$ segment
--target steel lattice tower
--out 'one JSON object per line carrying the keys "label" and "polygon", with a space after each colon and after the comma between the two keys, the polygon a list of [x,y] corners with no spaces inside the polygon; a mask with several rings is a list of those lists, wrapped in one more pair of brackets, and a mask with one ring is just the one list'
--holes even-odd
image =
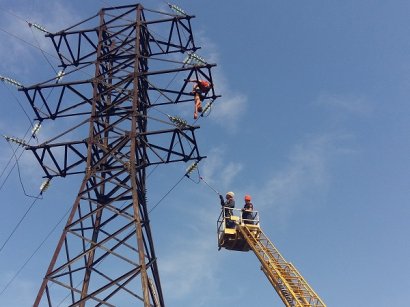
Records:
{"label": "steel lattice tower", "polygon": [[[195,136],[196,126],[188,125],[185,121],[153,120],[150,112],[155,111],[162,116],[181,103],[192,111],[194,98],[189,80],[206,80],[212,83],[211,68],[216,65],[198,61],[190,20],[194,17],[182,13],[166,13],[146,9],[140,4],[100,9],[98,14],[62,31],[48,34],[60,59],[64,74],[40,84],[22,88],[39,121],[66,119],[63,131],[56,136],[36,146],[28,146],[38,160],[48,179],[83,173],[83,180],[33,306],[56,306],[60,304],[67,306],[128,306],[143,302],[144,306],[165,306],[150,225],[146,193],[146,173],[149,166],[182,161],[201,160]],[[212,87],[204,102],[210,102],[218,97]]]}

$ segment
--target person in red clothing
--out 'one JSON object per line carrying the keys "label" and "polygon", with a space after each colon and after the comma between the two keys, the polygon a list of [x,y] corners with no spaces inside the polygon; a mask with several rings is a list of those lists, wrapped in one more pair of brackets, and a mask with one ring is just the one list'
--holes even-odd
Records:
{"label": "person in red clothing", "polygon": [[196,84],[194,84],[192,93],[194,94],[195,107],[194,114],[194,119],[198,119],[198,113],[202,113],[202,102],[204,98],[212,87],[211,83],[205,80],[188,80],[188,82],[192,82]]}

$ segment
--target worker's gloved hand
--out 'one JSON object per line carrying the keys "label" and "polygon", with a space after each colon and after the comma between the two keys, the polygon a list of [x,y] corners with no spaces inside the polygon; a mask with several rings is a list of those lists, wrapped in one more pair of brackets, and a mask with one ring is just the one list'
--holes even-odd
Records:
{"label": "worker's gloved hand", "polygon": [[221,205],[224,206],[224,199],[222,195],[219,195],[220,201],[221,201]]}

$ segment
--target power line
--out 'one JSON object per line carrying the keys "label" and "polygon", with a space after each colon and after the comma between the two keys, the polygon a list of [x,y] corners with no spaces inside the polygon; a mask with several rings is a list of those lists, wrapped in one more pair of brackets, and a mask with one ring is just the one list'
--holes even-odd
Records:
{"label": "power line", "polygon": [[[18,169],[20,181],[22,185],[25,195],[28,196],[25,192],[24,187],[21,181],[21,177],[18,162],[24,151],[24,149],[17,159],[16,155],[17,149],[13,150],[13,154],[10,158],[6,166],[1,173],[0,178],[1,178],[9,165],[14,156],[16,160],[14,164],[0,186],[0,191],[4,185],[7,181],[11,173],[14,169],[17,164]],[[31,31],[35,40],[37,41],[38,47],[23,39],[0,27],[0,30],[13,37],[19,40],[24,42],[29,45],[40,50],[47,61],[55,72],[55,69],[47,58],[45,54],[46,53],[41,47],[34,35],[33,31]],[[23,138],[25,138],[33,125],[33,123],[31,119],[16,96],[9,90],[28,119],[30,123],[30,126],[25,134]],[[31,23],[14,13],[8,10],[2,10],[8,13],[18,19],[23,21],[28,24],[31,29]],[[51,53],[50,56],[54,56]],[[32,139],[30,138],[29,142]]]}
{"label": "power line", "polygon": [[[170,194],[183,179],[183,178],[186,174],[180,179],[179,180],[175,185],[161,198],[149,212],[150,212],[156,208],[163,200],[164,199]],[[27,213],[32,209],[30,208],[34,205],[34,201],[33,203],[29,209],[20,221],[19,223],[13,231],[11,235],[13,234],[15,230],[16,230],[21,222],[24,218]],[[10,238],[12,236],[10,236],[0,249],[0,253],[4,247],[7,242]],[[41,50],[43,49],[39,48],[37,48]],[[173,81],[172,79],[171,82]],[[174,146],[176,145],[175,143]],[[84,73],[86,73],[85,71]]]}
{"label": "power line", "polygon": [[27,22],[26,19],[25,19],[22,17],[18,15],[10,10],[6,9],[3,6],[2,12],[8,13],[9,14],[18,19],[22,21]]}
{"label": "power line", "polygon": [[47,63],[49,64],[56,74],[57,74],[57,72],[54,68],[54,67],[50,62],[46,56],[43,49],[41,48],[39,43],[32,29],[32,27],[34,27],[44,32],[46,30],[42,28],[43,27],[37,25],[37,24],[29,22],[28,20],[20,16],[9,10],[5,9],[3,9],[3,12],[7,13],[16,18],[24,22],[29,26],[34,39],[36,42],[38,46],[38,48],[42,53]]}
{"label": "power line", "polygon": [[[12,149],[13,151],[12,155],[0,175],[0,179],[2,177],[7,168],[10,164],[14,156],[16,159],[15,163],[13,165],[9,171],[6,177],[0,186],[0,191],[1,191],[8,179],[12,172],[16,166],[19,160],[23,154],[25,150],[23,149],[17,158],[16,153],[19,147],[20,149],[20,145],[16,150]],[[30,126],[24,135],[23,138],[24,139],[25,139],[31,128]],[[27,142],[30,142],[33,137],[34,137],[34,134],[32,134],[30,138],[29,138]]]}
{"label": "power line", "polygon": [[39,42],[35,36],[35,34],[32,28],[29,23],[31,32],[41,52],[44,58],[49,65],[57,76],[58,73],[47,57],[45,53],[41,47],[40,46]]}
{"label": "power line", "polygon": [[[43,50],[35,37],[33,32],[31,28],[31,30],[34,37],[38,45],[39,46],[36,46],[25,40],[15,35],[4,29],[0,28],[0,31],[2,31],[11,36],[31,46],[40,50],[47,61],[53,69],[56,72],[54,68],[48,60],[46,56],[46,54],[55,58],[57,58],[55,56]],[[30,26],[32,24],[25,19],[11,12],[6,10],[6,12],[23,21],[27,23]],[[0,187],[0,191],[4,185],[8,178],[11,172],[14,168],[17,163],[18,163],[18,159],[16,159],[16,163],[14,165],[6,178]],[[167,88],[172,84],[176,77],[175,75],[169,82],[167,86]],[[25,113],[28,118],[29,118],[27,114],[24,110],[19,101],[18,102],[19,104]],[[154,167],[154,169],[150,174],[156,169]],[[157,100],[158,100],[160,96],[158,96]],[[3,175],[4,171],[4,169],[2,173]],[[20,154],[19,159],[21,156]],[[24,186],[23,189],[24,191]]]}
{"label": "power line", "polygon": [[33,123],[31,119],[21,103],[17,97],[13,92],[13,91],[9,90],[11,89],[3,83],[4,86],[10,93],[17,102],[20,107],[29,121],[31,126],[32,126],[32,122]]}
{"label": "power line", "polygon": [[[22,179],[21,175],[20,168],[17,157],[15,154],[14,150],[13,152],[13,156],[14,156],[16,161],[15,164],[16,165],[17,165],[18,174],[20,183],[22,188],[25,195],[25,196],[33,198],[38,198],[38,197],[31,195],[30,195],[26,193],[24,185]],[[13,148],[10,143],[9,141],[8,143],[12,150],[13,150]],[[41,196],[40,200],[42,198]]]}
{"label": "power line", "polygon": [[[0,296],[7,290],[17,277],[25,268],[27,265],[45,243],[46,242],[68,214],[72,208],[68,208],[70,209],[65,213],[48,233],[42,241],[26,260],[6,284],[0,292]],[[3,245],[0,249],[0,253],[4,248],[7,243],[20,225],[23,220],[35,203],[37,199],[35,199],[26,212],[17,224],[12,232],[3,244]],[[186,175],[184,174],[174,185],[153,207],[149,212],[150,214],[178,185],[183,180]]]}
{"label": "power line", "polygon": [[[39,49],[41,51],[42,49],[29,42],[6,30],[0,27],[0,31],[1,31],[15,38],[16,39],[21,41],[36,49]],[[43,52],[51,56],[56,58],[56,57],[46,51],[43,50]]]}
{"label": "power line", "polygon": [[7,244],[13,235],[19,227],[23,221],[24,219],[33,207],[35,203],[36,203],[39,198],[35,198],[29,207],[24,214],[20,219],[16,225],[3,244],[0,248],[0,254],[4,248]]}
{"label": "power line", "polygon": [[165,195],[152,207],[148,213],[150,213],[165,199],[177,186],[184,178],[185,176],[185,174],[184,174]]}
{"label": "power line", "polygon": [[[2,31],[15,38],[22,41],[31,46],[40,50],[47,61],[53,69],[56,72],[54,68],[49,61],[46,56],[46,54],[47,54],[55,58],[56,58],[54,55],[50,54],[42,49],[39,44],[32,30],[32,28],[31,30],[34,37],[38,45],[39,46],[36,46],[25,40],[13,34],[8,31],[1,28],[0,27],[0,31]],[[27,23],[30,27],[31,28],[31,23],[28,22],[28,21],[21,17],[9,11],[6,11],[15,17]],[[156,204],[151,210],[153,210],[176,186],[181,180],[182,182],[183,176],[180,181],[178,181],[176,185]],[[176,74],[170,81],[167,86],[167,88],[172,84],[176,77]],[[150,173],[149,175],[153,174],[151,173],[157,168],[154,168]],[[1,189],[5,182],[5,180],[0,188]],[[108,3],[103,0],[101,1],[104,2],[109,5]],[[158,96],[157,100],[158,100],[160,96]],[[9,177],[7,176],[6,180]],[[194,123],[197,121],[196,119]],[[17,160],[16,158],[16,162],[17,164]]]}
{"label": "power line", "polygon": [[52,234],[57,228],[59,224],[63,221],[70,211],[71,207],[60,219],[55,225],[49,232],[39,245],[26,260],[13,276],[7,283],[0,292],[1,296],[8,288],[31,260],[37,253],[44,244],[49,238]]}
{"label": "power line", "polygon": [[[7,175],[0,186],[0,191],[1,191],[8,179],[12,172],[16,166],[17,165],[17,161],[20,159],[24,152],[24,148],[22,151],[11,168],[8,173]],[[15,152],[13,152],[12,156],[11,156],[9,161],[6,166],[3,170],[0,176],[1,177],[4,173],[7,167],[10,163],[13,158],[13,154],[15,157]],[[19,146],[18,148],[20,148]],[[17,152],[17,149],[16,150]]]}

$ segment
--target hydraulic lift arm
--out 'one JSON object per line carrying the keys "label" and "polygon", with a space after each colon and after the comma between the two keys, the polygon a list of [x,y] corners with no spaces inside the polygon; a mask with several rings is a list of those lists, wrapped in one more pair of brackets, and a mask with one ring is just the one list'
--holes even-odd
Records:
{"label": "hydraulic lift arm", "polygon": [[[265,234],[260,227],[259,220],[250,221],[242,220],[240,216],[233,215],[225,218],[223,211],[218,221],[218,244],[219,248],[225,248],[229,250],[244,251],[252,250],[259,260],[261,264],[261,268],[285,305],[288,307],[327,307],[324,303],[299,272],[289,261],[288,263]],[[225,226],[230,224],[230,227]]]}
{"label": "hydraulic lift arm", "polygon": [[242,224],[237,226],[237,228],[243,238],[244,238],[259,260],[262,266],[262,270],[265,274],[280,297],[285,305],[291,307],[308,307],[306,306],[323,307],[327,306],[323,302],[298,271],[292,264],[286,261],[277,249],[263,232],[259,226]]}

